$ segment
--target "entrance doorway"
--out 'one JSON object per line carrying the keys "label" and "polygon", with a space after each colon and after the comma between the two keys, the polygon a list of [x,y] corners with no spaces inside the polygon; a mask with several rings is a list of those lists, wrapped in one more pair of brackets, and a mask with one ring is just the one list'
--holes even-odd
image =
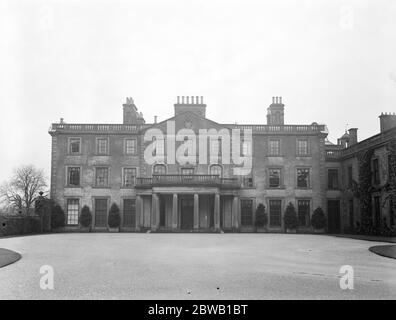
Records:
{"label": "entrance doorway", "polygon": [[193,197],[184,197],[182,198],[181,199],[181,229],[188,230],[189,230],[193,229],[194,217],[194,201]]}
{"label": "entrance doorway", "polygon": [[331,233],[340,233],[341,229],[340,222],[340,201],[338,200],[328,200],[328,232]]}

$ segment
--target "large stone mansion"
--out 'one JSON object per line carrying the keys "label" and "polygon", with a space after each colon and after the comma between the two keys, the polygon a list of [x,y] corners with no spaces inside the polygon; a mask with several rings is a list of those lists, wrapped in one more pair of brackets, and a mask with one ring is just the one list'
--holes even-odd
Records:
{"label": "large stone mansion", "polygon": [[[328,131],[324,124],[284,124],[284,105],[280,97],[274,97],[268,109],[267,124],[249,125],[217,123],[206,118],[206,105],[201,97],[178,97],[174,107],[174,117],[161,122],[147,123],[130,97],[123,106],[123,124],[73,124],[62,121],[52,124],[50,132],[52,139],[51,182],[51,197],[65,209],[68,228],[78,228],[78,219],[82,206],[88,205],[93,213],[93,229],[98,230],[107,230],[107,216],[111,204],[116,203],[121,209],[121,231],[181,231],[254,231],[255,211],[258,204],[263,203],[268,214],[268,229],[275,232],[284,230],[282,217],[287,203],[292,202],[295,206],[302,232],[311,230],[310,218],[315,208],[322,207],[328,219],[328,232],[335,233],[343,232],[360,220],[360,201],[352,191],[353,182],[359,182],[359,154],[369,149],[374,151],[371,161],[374,188],[372,192],[373,224],[380,224],[385,219],[390,226],[395,224],[393,204],[382,187],[389,184],[391,165],[389,146],[396,138],[396,114],[384,114],[380,115],[381,133],[358,143],[357,128],[351,128],[334,145],[327,140]],[[200,129],[251,132],[251,141],[241,139],[241,155],[251,155],[251,169],[244,175],[235,175],[236,163],[225,161],[221,158],[223,148],[222,139],[208,139],[209,155],[208,161],[169,162],[168,143],[170,121],[174,124],[175,133],[186,128],[198,136]],[[144,138],[148,131],[153,129],[164,133],[164,139],[156,140],[155,155],[164,156],[149,164],[145,156],[145,151],[152,142]],[[186,142],[175,139],[176,148]],[[199,157],[200,148],[194,156]],[[220,156],[212,159],[213,153]]]}

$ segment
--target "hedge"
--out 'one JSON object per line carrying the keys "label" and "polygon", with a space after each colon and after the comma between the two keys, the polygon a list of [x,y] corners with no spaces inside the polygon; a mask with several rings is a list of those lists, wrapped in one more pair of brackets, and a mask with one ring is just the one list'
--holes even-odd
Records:
{"label": "hedge", "polygon": [[20,235],[27,234],[41,233],[41,221],[39,217],[35,216],[2,216],[0,219],[0,236]]}

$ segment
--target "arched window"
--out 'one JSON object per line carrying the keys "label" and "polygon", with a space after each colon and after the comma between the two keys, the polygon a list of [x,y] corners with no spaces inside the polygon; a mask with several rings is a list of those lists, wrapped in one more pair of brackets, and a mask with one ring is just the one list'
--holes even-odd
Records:
{"label": "arched window", "polygon": [[213,175],[219,175],[217,176],[222,177],[222,167],[219,165],[212,165],[210,168],[210,174]]}
{"label": "arched window", "polygon": [[163,164],[156,164],[153,169],[153,174],[162,174],[160,175],[166,174],[166,166]]}

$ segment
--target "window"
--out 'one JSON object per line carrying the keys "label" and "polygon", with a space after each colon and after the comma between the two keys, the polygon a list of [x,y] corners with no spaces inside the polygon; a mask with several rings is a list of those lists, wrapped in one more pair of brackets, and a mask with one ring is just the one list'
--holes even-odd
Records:
{"label": "window", "polygon": [[349,206],[348,204],[349,210],[349,223],[350,227],[354,227],[354,204],[353,199],[350,199],[349,202]]}
{"label": "window", "polygon": [[353,168],[354,167],[350,166],[348,168],[348,187],[351,188],[352,188],[353,184]]}
{"label": "window", "polygon": [[123,226],[126,227],[135,227],[135,220],[136,214],[135,203],[135,199],[124,199],[123,202]]}
{"label": "window", "polygon": [[391,198],[389,201],[389,210],[390,222],[390,226],[394,226],[395,224],[395,213],[393,205],[393,201]]}
{"label": "window", "polygon": [[193,175],[194,173],[194,168],[181,168],[181,174],[184,175]]}
{"label": "window", "polygon": [[219,165],[212,165],[210,168],[210,174],[213,175],[218,175],[220,178],[222,175],[222,167]]}
{"label": "window", "polygon": [[304,139],[298,139],[297,142],[297,155],[308,155],[308,140]]}
{"label": "window", "polygon": [[242,187],[248,188],[252,188],[253,186],[253,178],[251,177],[242,177]]}
{"label": "window", "polygon": [[68,186],[80,186],[80,167],[68,167]]}
{"label": "window", "polygon": [[299,225],[302,226],[309,226],[310,216],[310,200],[298,200],[298,215]]}
{"label": "window", "polygon": [[269,187],[272,188],[276,188],[280,187],[281,171],[280,169],[269,169]]}
{"label": "window", "polygon": [[220,143],[219,139],[210,139],[210,155],[211,157],[215,157],[219,155],[220,149]]}
{"label": "window", "polygon": [[106,227],[107,225],[107,206],[108,200],[103,198],[98,198],[96,199],[95,200],[95,226],[98,227]]}
{"label": "window", "polygon": [[[391,154],[389,154],[387,160],[388,158],[388,179],[390,179],[392,171],[392,164],[392,158]],[[393,169],[394,170],[396,170],[396,168],[394,169]],[[389,182],[391,181],[389,180],[388,180]],[[394,165],[393,167],[394,168]]]}
{"label": "window", "polygon": [[304,168],[300,168],[298,169],[297,170],[297,187],[302,188],[307,188],[309,187],[310,179],[310,169]]}
{"label": "window", "polygon": [[69,141],[69,153],[72,154],[79,154],[80,152],[80,138],[70,138]]}
{"label": "window", "polygon": [[373,162],[373,180],[374,184],[380,184],[380,180],[379,167],[379,161],[378,159],[374,159]]}
{"label": "window", "polygon": [[107,155],[108,153],[108,139],[97,139],[97,154],[102,155]]}
{"label": "window", "polygon": [[374,203],[375,221],[375,226],[378,227],[380,226],[381,218],[381,211],[380,198],[379,196],[375,196],[374,199]]}
{"label": "window", "polygon": [[106,167],[97,167],[95,177],[96,175],[96,181],[95,186],[100,187],[107,187],[108,185],[108,168]]}
{"label": "window", "polygon": [[329,189],[333,190],[338,189],[338,169],[328,169],[328,189]]}
{"label": "window", "polygon": [[249,199],[241,199],[241,225],[244,226],[252,226],[253,224],[253,200]]}
{"label": "window", "polygon": [[280,140],[269,140],[269,155],[273,156],[277,156],[280,155]]}
{"label": "window", "polygon": [[136,172],[136,168],[124,168],[123,171],[123,186],[126,187],[132,187],[135,183]]}
{"label": "window", "polygon": [[132,155],[136,154],[136,146],[137,142],[136,139],[126,139],[125,142],[125,154],[128,155]]}
{"label": "window", "polygon": [[153,174],[159,174],[163,175],[166,174],[166,166],[162,164],[158,164],[154,166],[153,170]]}
{"label": "window", "polygon": [[155,146],[155,155],[158,156],[164,156],[165,154],[165,150],[164,152],[165,146],[165,142],[163,137],[159,137],[158,139],[154,138],[154,141],[156,141]]}
{"label": "window", "polygon": [[269,200],[269,214],[270,222],[269,220],[270,226],[281,226],[281,200]]}
{"label": "window", "polygon": [[242,145],[242,152],[243,156],[250,156],[252,155],[251,148],[252,150],[251,145],[252,145],[251,141],[244,141]]}
{"label": "window", "polygon": [[79,199],[67,199],[67,225],[78,225],[79,211]]}

